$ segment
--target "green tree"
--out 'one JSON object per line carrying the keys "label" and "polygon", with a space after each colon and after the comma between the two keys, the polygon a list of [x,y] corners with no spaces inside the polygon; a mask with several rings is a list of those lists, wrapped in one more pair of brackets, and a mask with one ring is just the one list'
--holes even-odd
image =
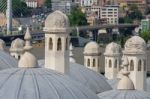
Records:
{"label": "green tree", "polygon": [[44,4],[46,7],[51,9],[52,4],[51,6],[51,0],[45,0]]}
{"label": "green tree", "polygon": [[150,39],[150,31],[145,31],[147,32],[141,32],[140,35],[147,43]]}
{"label": "green tree", "polygon": [[13,16],[17,17],[24,16],[28,15],[30,11],[29,10],[25,2],[24,2],[20,0],[12,0],[13,2],[12,1],[12,6],[13,10],[12,8],[13,12]]}
{"label": "green tree", "polygon": [[73,7],[71,10],[70,14],[68,15],[71,27],[72,26],[79,26],[88,25],[86,17],[86,15],[82,12],[80,7],[76,6],[77,7]]}

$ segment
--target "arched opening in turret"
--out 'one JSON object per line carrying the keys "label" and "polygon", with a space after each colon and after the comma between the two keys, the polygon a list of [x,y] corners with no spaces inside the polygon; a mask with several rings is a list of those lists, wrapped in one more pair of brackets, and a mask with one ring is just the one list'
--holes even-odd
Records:
{"label": "arched opening in turret", "polygon": [[90,67],[90,59],[88,59],[87,62],[87,66]]}
{"label": "arched opening in turret", "polygon": [[68,38],[66,38],[66,50],[68,50]]}
{"label": "arched opening in turret", "polygon": [[58,38],[57,45],[57,51],[63,50],[62,49],[62,45],[61,38]]}
{"label": "arched opening in turret", "polygon": [[114,68],[117,68],[117,59],[116,59],[114,64]]}
{"label": "arched opening in turret", "polygon": [[144,66],[144,71],[146,71],[146,60],[143,60],[143,66],[144,64],[143,68]]}
{"label": "arched opening in turret", "polygon": [[52,50],[53,48],[53,43],[52,38],[49,38],[49,50]]}
{"label": "arched opening in turret", "polygon": [[134,71],[134,63],[132,59],[130,62],[130,71]]}
{"label": "arched opening in turret", "polygon": [[141,69],[142,63],[142,61],[140,59],[138,62],[138,71],[141,71],[142,67]]}
{"label": "arched opening in turret", "polygon": [[109,60],[109,65],[110,69],[112,66],[112,62],[113,61]]}
{"label": "arched opening in turret", "polygon": [[93,67],[95,67],[95,62],[96,62],[94,58],[93,60]]}

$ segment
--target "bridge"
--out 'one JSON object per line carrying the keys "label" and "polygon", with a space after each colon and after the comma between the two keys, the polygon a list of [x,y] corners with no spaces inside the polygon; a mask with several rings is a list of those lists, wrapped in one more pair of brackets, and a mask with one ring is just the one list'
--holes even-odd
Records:
{"label": "bridge", "polygon": [[134,28],[139,26],[139,24],[119,24],[115,25],[111,24],[113,25],[109,24],[111,25],[103,25],[89,26],[83,26],[75,27],[71,27],[71,30],[76,30],[78,27],[79,31],[82,30],[94,30],[106,28],[126,28],[133,27]]}
{"label": "bridge", "polygon": [[[139,26],[140,25],[132,24],[120,24],[116,25],[104,25],[90,26],[86,26],[72,27],[68,28],[71,30],[80,31],[87,31],[85,30],[93,31],[93,34],[98,33],[96,32],[100,29],[107,28],[113,29],[111,28],[129,28],[130,27],[135,28]],[[44,40],[44,32],[41,30],[37,31],[32,31],[32,36],[33,40],[37,41],[42,40]],[[17,35],[10,35],[0,36],[0,38],[7,42],[9,42],[17,38],[22,38],[23,40],[24,34],[19,34]]]}

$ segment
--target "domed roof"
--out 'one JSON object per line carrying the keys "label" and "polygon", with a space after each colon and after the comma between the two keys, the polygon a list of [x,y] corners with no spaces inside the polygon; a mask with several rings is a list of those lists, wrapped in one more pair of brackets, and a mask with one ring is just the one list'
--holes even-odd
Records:
{"label": "domed roof", "polygon": [[[100,74],[97,73],[87,68],[82,65],[76,63],[70,62],[70,70],[69,75],[71,79],[72,77],[72,79],[77,81],[83,84],[89,88],[95,93],[97,93],[95,94],[99,93],[113,89],[111,87],[107,82],[105,77]],[[39,60],[38,62],[40,67],[44,67],[44,60]]]}
{"label": "domed roof", "polygon": [[150,78],[149,76],[146,80],[146,85],[147,83],[146,90],[146,91],[150,92]]}
{"label": "domed roof", "polygon": [[130,90],[113,90],[109,91],[101,93],[98,95],[100,99],[150,99],[150,93],[144,92],[144,91]]}
{"label": "domed roof", "polygon": [[66,32],[67,28],[68,30],[69,24],[69,20],[67,16],[63,13],[60,11],[56,11],[47,16],[46,21],[45,19],[45,24],[44,31],[47,32]]}
{"label": "domed roof", "polygon": [[100,54],[100,51],[99,46],[96,42],[92,41],[88,43],[87,43],[84,49],[84,54]]}
{"label": "domed roof", "polygon": [[[117,89],[101,93],[98,95],[100,99],[150,99],[150,94],[146,92],[142,91],[138,91],[134,89],[134,85],[133,83],[128,76],[129,74],[129,72],[128,71],[124,71],[123,74],[124,75],[120,81],[119,81]],[[126,68],[127,70],[126,66],[124,69]]]}
{"label": "domed roof", "polygon": [[105,53],[103,54],[108,55],[119,55],[121,52],[121,46],[119,44],[112,42],[110,43],[106,46]]}
{"label": "domed roof", "polygon": [[18,38],[14,40],[13,40],[11,44],[10,51],[13,52],[22,52],[24,49],[24,44],[25,44],[23,40],[19,38]]}
{"label": "domed roof", "polygon": [[9,54],[5,52],[0,50],[0,70],[14,67],[17,67],[17,60]]}
{"label": "domed roof", "polygon": [[132,37],[126,41],[125,46],[124,54],[125,53],[140,53],[138,54],[142,53],[145,53],[146,49],[146,42],[144,41],[145,40],[138,36],[134,36]]}
{"label": "domed roof", "polygon": [[1,39],[0,40],[0,50],[4,51],[6,46],[5,42]]}
{"label": "domed roof", "polygon": [[19,61],[18,66],[21,67],[37,67],[38,65],[37,60],[35,56],[28,52],[25,52],[22,56],[20,60]]}
{"label": "domed roof", "polygon": [[38,68],[15,68],[13,69],[9,69],[1,71],[0,72],[0,84],[1,88],[0,90],[1,96],[0,94],[0,99],[12,99],[12,97],[19,99],[99,99],[93,92],[86,88],[81,84],[74,81],[69,78],[69,77],[54,71],[46,69]]}

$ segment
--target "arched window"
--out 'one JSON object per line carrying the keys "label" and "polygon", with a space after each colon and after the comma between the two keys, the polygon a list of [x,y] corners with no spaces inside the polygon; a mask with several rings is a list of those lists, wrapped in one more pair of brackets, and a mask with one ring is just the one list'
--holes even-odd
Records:
{"label": "arched window", "polygon": [[114,68],[117,68],[117,59],[116,59],[114,64]]}
{"label": "arched window", "polygon": [[142,61],[140,59],[138,62],[138,71],[141,71],[142,70],[141,65],[142,67]]}
{"label": "arched window", "polygon": [[112,66],[112,62],[113,61],[109,60],[109,65],[110,69]]}
{"label": "arched window", "polygon": [[68,50],[68,38],[66,38],[66,50]]}
{"label": "arched window", "polygon": [[52,50],[53,48],[53,42],[51,37],[49,40],[49,50]]}
{"label": "arched window", "polygon": [[18,60],[20,60],[21,56],[20,58],[20,54],[18,57]]}
{"label": "arched window", "polygon": [[93,67],[95,67],[95,59],[93,59]]}
{"label": "arched window", "polygon": [[134,63],[132,59],[130,62],[130,71],[134,71]]}
{"label": "arched window", "polygon": [[87,66],[90,67],[90,59],[88,59],[87,62]]}
{"label": "arched window", "polygon": [[57,49],[58,51],[62,50],[62,45],[61,38],[58,38],[57,45]]}
{"label": "arched window", "polygon": [[146,60],[143,60],[144,70],[145,71],[146,71],[147,63],[146,65]]}

